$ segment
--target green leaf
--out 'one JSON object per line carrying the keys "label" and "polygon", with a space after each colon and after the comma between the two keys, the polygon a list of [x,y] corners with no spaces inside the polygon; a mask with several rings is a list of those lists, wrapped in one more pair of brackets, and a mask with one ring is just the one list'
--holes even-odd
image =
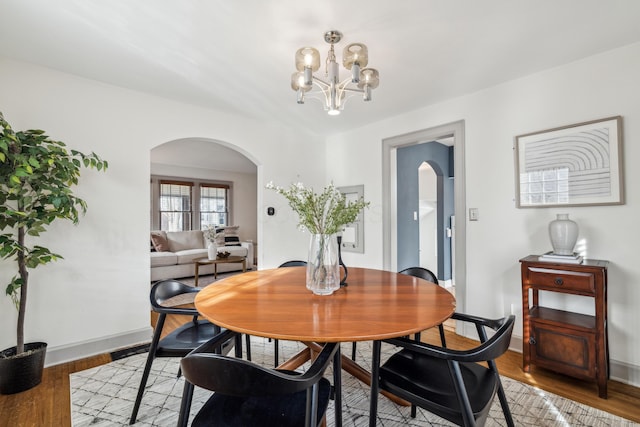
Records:
{"label": "green leaf", "polygon": [[34,157],[30,157],[29,160],[29,164],[34,167],[36,168],[40,168],[40,162]]}

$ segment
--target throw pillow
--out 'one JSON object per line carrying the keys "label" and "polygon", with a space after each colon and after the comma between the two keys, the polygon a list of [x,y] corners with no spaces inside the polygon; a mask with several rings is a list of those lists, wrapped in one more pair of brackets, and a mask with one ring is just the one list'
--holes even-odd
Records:
{"label": "throw pillow", "polygon": [[225,246],[241,246],[240,241],[238,236],[225,236]]}
{"label": "throw pillow", "polygon": [[216,239],[216,244],[219,246],[241,246],[238,232],[239,226],[227,226],[223,227],[220,227],[215,230],[219,233]]}
{"label": "throw pillow", "polygon": [[158,231],[160,232],[151,232],[151,241],[156,251],[161,252],[168,251],[169,247],[168,242],[165,236],[164,232]]}

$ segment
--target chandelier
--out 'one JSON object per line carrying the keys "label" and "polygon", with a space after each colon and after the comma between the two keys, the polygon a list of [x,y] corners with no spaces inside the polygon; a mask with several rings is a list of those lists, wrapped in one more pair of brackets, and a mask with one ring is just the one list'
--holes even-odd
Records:
{"label": "chandelier", "polygon": [[347,99],[358,93],[363,94],[364,101],[371,101],[371,91],[379,86],[379,74],[377,70],[372,68],[366,68],[368,61],[368,54],[367,47],[361,43],[353,43],[346,46],[343,52],[342,63],[345,68],[352,72],[350,76],[340,82],[339,75],[339,65],[336,60],[334,45],[342,39],[342,32],[332,30],[324,34],[325,41],[331,45],[326,60],[324,79],[313,74],[320,69],[320,55],[317,49],[310,47],[299,48],[295,56],[295,61],[297,72],[293,73],[291,80],[291,88],[297,92],[297,100],[298,104],[304,104],[305,98],[320,99],[329,115],[338,115],[343,108]]}

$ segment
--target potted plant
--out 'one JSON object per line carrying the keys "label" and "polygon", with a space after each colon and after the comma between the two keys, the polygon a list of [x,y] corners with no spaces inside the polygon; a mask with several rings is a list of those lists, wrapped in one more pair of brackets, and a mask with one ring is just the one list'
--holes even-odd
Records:
{"label": "potted plant", "polygon": [[94,153],[87,155],[75,150],[68,150],[63,142],[52,140],[39,129],[14,132],[0,111],[0,258],[14,262],[17,273],[6,286],[6,294],[11,297],[18,313],[16,346],[0,351],[0,394],[11,394],[29,389],[40,383],[47,343],[24,343],[24,329],[29,281],[29,270],[62,258],[62,256],[36,244],[37,239],[54,220],[63,219],[78,223],[79,213],[86,213],[86,202],[73,194],[72,187],[77,185],[81,167],[105,170],[109,164]]}

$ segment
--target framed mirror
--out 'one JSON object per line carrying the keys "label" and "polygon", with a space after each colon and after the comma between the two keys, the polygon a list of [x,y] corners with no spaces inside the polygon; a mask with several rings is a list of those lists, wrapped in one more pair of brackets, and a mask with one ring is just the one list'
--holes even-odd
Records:
{"label": "framed mirror", "polygon": [[[364,253],[364,210],[358,214],[358,216],[354,222],[346,225],[342,232],[341,251],[351,252]],[[359,199],[364,197],[364,185],[337,187],[340,192],[345,195],[347,203],[356,201]]]}

